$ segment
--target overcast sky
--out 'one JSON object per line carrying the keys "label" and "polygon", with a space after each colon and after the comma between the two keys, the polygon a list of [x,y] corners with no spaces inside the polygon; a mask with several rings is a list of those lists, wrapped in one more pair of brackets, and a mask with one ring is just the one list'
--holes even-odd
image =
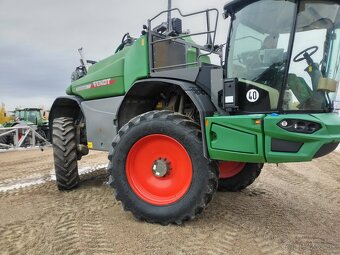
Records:
{"label": "overcast sky", "polygon": [[[36,107],[43,106],[48,109],[55,98],[65,94],[65,88],[69,85],[71,73],[79,63],[79,57],[77,49],[82,46],[88,59],[99,60],[111,55],[119,44],[121,38],[126,32],[130,32],[131,36],[138,37],[142,29],[142,25],[150,18],[159,12],[167,8],[167,0],[146,0],[142,1],[132,0],[99,0],[95,1],[79,0],[0,0],[0,102],[5,102],[7,110],[13,110],[16,106],[27,107]],[[185,13],[211,8],[217,8],[220,12],[218,37],[219,43],[224,43],[226,36],[226,22],[221,16],[224,4],[229,0],[173,0],[173,7],[178,7]],[[187,23],[185,28],[191,28]],[[192,28],[199,25],[195,23]]]}

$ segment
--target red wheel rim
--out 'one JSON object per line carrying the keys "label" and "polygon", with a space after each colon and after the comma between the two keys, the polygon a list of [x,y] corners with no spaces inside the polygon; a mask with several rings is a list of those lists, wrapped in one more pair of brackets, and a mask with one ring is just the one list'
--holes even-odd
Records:
{"label": "red wheel rim", "polygon": [[246,163],[241,162],[225,161],[220,161],[219,164],[219,177],[220,179],[224,179],[232,177],[239,173],[244,167]]}
{"label": "red wheel rim", "polygon": [[[136,142],[129,151],[126,162],[126,172],[128,183],[137,196],[149,203],[155,205],[167,205],[175,202],[181,199],[188,190],[192,180],[192,165],[191,160],[185,148],[176,140],[168,136],[159,134],[153,134],[144,137]],[[154,161],[160,159],[167,161],[170,169],[164,177],[157,177],[153,172]]]}

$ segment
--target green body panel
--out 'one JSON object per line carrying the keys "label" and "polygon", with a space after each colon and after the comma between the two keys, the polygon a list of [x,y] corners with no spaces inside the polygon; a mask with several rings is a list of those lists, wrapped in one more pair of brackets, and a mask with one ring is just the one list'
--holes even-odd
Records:
{"label": "green body panel", "polygon": [[[124,81],[123,77],[124,73],[124,62],[125,56],[129,49],[128,46],[121,51],[95,64],[90,67],[88,73],[83,77],[78,80],[74,81],[71,85],[71,89],[68,89],[72,94],[77,95],[85,99],[92,99],[108,97],[113,96],[123,95],[125,93],[124,86]],[[104,80],[105,79],[111,79],[115,80],[115,83],[111,85],[94,88],[82,89],[84,86],[89,85],[96,81]]]}
{"label": "green body panel", "polygon": [[[251,154],[257,154],[257,135],[249,133],[224,126],[219,125],[217,124],[213,124],[210,131],[214,133],[213,138],[211,142],[211,147],[214,149],[230,151],[235,152],[239,152]],[[228,141],[227,143],[224,141]]]}
{"label": "green body panel", "polygon": [[[122,50],[111,56],[91,66],[85,76],[75,81],[65,90],[68,95],[76,95],[86,100],[104,98],[124,95],[137,80],[148,77],[149,73],[149,66],[148,39],[146,35],[143,35],[130,46],[125,46]],[[188,47],[187,54],[187,63],[196,62],[198,53],[194,47]],[[210,60],[209,56],[202,56],[200,59],[201,62],[210,64]],[[97,87],[96,84],[106,80],[110,80],[113,84],[105,84]],[[184,40],[194,43],[194,42],[189,36]]]}
{"label": "green body panel", "polygon": [[228,161],[251,162],[265,162],[263,143],[263,132],[262,125],[254,123],[257,120],[262,120],[266,116],[263,114],[256,114],[252,115],[226,116],[206,117],[206,135],[209,155],[211,159]]}
{"label": "green body panel", "polygon": [[147,36],[142,36],[138,39],[137,39],[133,46],[131,46],[125,57],[124,75],[125,83],[125,91],[128,91],[135,81],[139,79],[144,78],[148,75],[149,70],[148,51],[148,47]]}
{"label": "green body panel", "polygon": [[[196,48],[192,47],[188,47],[187,54],[187,63],[192,63],[197,61],[197,59],[198,53]],[[210,57],[208,56],[203,56],[198,60],[203,63],[211,64]],[[184,40],[191,43],[195,44],[195,40],[194,42],[191,37],[185,37]]]}
{"label": "green body panel", "polygon": [[3,124],[3,127],[7,128],[8,127],[12,127],[18,123],[16,122],[10,121],[12,122],[7,122]]}
{"label": "green body panel", "polygon": [[[295,114],[273,115],[254,115],[224,116],[210,117],[206,118],[206,137],[210,159],[229,161],[268,163],[296,162],[311,161],[315,155],[323,145],[331,143],[340,143],[340,117],[335,113],[326,113],[324,114]],[[292,132],[280,128],[277,124],[284,119],[297,119],[310,121],[321,124],[321,129],[312,134],[308,134]],[[271,138],[303,143],[299,151],[295,153],[289,152],[275,152],[271,151]],[[255,120],[261,120],[261,124],[256,124]]]}
{"label": "green body panel", "polygon": [[[320,148],[325,144],[331,143],[340,142],[340,117],[335,113],[326,113],[324,114],[288,114],[276,116],[267,116],[264,120],[265,144],[267,162],[273,163],[290,162],[294,162],[311,161]],[[307,134],[291,132],[284,130],[277,125],[280,121],[288,118],[293,119],[298,119],[311,121],[319,124],[323,127],[321,129],[312,134]],[[304,143],[297,153],[279,152],[271,152],[271,139],[272,137],[284,140]]]}
{"label": "green body panel", "polygon": [[[80,96],[85,100],[101,98],[124,95],[134,82],[137,80],[148,76],[148,57],[147,36],[142,36],[135,41],[133,45],[124,47],[122,50],[111,56],[91,66],[88,71],[87,75],[75,81],[67,88],[66,93]],[[105,86],[90,86],[95,82],[106,80],[107,79],[113,80],[113,83]]]}
{"label": "green body panel", "polygon": [[[196,49],[192,47],[190,47],[187,52],[187,63],[192,63],[197,61],[197,56]],[[201,56],[203,57],[199,57],[201,58],[199,59],[201,63],[204,63],[211,64],[211,62],[209,56]]]}

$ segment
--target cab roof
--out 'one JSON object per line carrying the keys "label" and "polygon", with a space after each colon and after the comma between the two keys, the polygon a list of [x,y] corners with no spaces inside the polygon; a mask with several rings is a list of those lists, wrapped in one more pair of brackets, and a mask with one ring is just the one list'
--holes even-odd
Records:
{"label": "cab roof", "polygon": [[[224,11],[225,17],[227,17],[232,13],[238,12],[240,10],[244,7],[254,2],[261,1],[259,0],[233,0],[224,5]],[[335,3],[339,3],[339,0],[313,0],[313,2],[318,2],[322,3],[326,2]]]}
{"label": "cab roof", "polygon": [[231,13],[234,13],[238,11],[244,7],[250,4],[250,3],[258,1],[259,0],[232,0],[232,1],[226,4],[225,4],[224,8],[224,12],[227,18]]}
{"label": "cab roof", "polygon": [[[243,15],[238,18],[239,22],[259,32],[268,34],[285,33],[290,33],[292,23],[291,21],[295,6],[291,5],[287,5],[287,1],[273,1],[268,5],[266,0],[234,0],[224,6],[225,15],[226,17],[241,10],[248,5],[257,2],[261,2],[252,8],[246,9],[244,10]],[[340,15],[340,9],[335,7],[331,13],[329,11],[329,7],[322,6],[320,5],[317,10],[313,7],[301,9],[299,14],[299,18],[297,31],[304,31],[324,28],[339,27]],[[335,5],[339,3],[335,0],[309,0],[313,3],[323,3]],[[280,15],[272,11],[273,8],[280,10]],[[275,22],[268,23],[268,19]]]}
{"label": "cab roof", "polygon": [[34,111],[39,110],[39,111],[43,109],[40,108],[18,108],[13,111]]}

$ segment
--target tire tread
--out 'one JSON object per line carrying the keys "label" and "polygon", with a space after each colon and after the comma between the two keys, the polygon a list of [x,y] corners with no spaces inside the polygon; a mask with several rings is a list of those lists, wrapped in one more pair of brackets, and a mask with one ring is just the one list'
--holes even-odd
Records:
{"label": "tire tread", "polygon": [[65,117],[62,117],[54,119],[53,124],[53,142],[54,162],[56,178],[56,183],[59,190],[70,190],[77,187],[79,184],[79,178],[77,162],[76,141],[75,129],[73,119]]}
{"label": "tire tread", "polygon": [[199,145],[202,141],[202,134],[199,125],[186,116],[181,114],[166,110],[160,111],[151,111],[135,117],[122,127],[112,142],[112,148],[108,157],[111,163],[109,165],[108,170],[112,178],[111,186],[116,190],[115,195],[116,199],[122,202],[122,205],[125,211],[131,211],[135,218],[151,223],[158,223],[162,225],[175,224],[180,225],[185,221],[193,219],[204,210],[212,199],[214,193],[216,192],[218,184],[218,169],[214,162],[209,162],[207,159],[207,166],[205,167],[208,171],[208,181],[206,187],[204,187],[204,192],[200,199],[192,210],[188,211],[174,219],[160,220],[156,220],[152,218],[141,215],[138,209],[129,207],[125,201],[125,194],[118,189],[117,188],[117,183],[113,177],[114,169],[114,163],[112,162],[115,153],[116,147],[121,139],[128,133],[131,128],[140,125],[141,123],[148,122],[159,119],[164,120],[170,120],[182,127],[185,133],[190,134],[194,133],[194,139],[196,139]]}

